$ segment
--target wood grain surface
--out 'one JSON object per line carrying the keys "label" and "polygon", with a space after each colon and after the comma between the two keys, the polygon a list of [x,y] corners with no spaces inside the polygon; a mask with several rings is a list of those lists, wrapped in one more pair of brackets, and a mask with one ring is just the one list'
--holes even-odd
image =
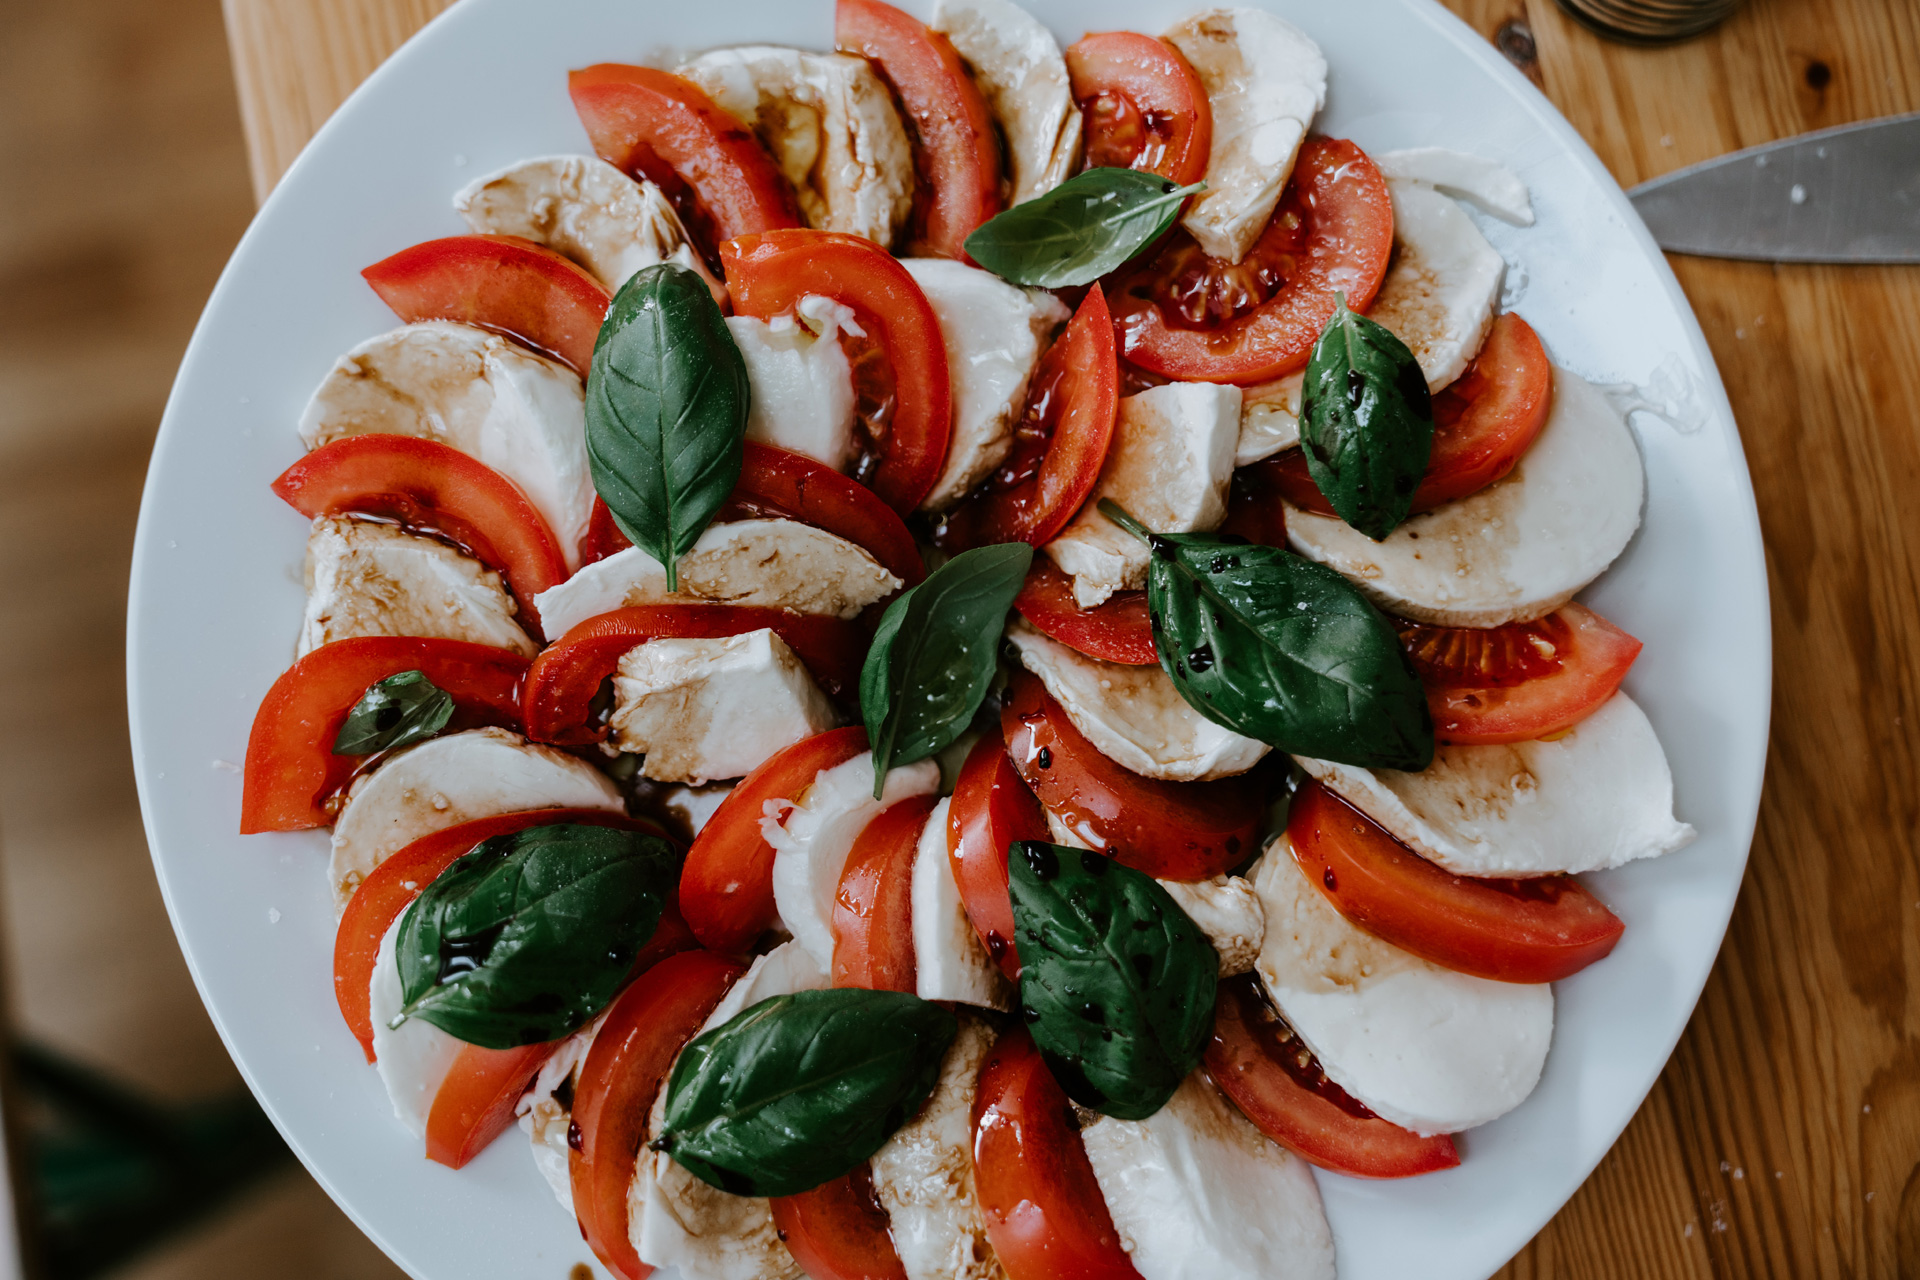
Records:
{"label": "wood grain surface", "polygon": [[[1911,513],[1920,483],[1920,269],[1770,265],[1673,258],[1729,389],[1759,500],[1772,591],[1775,656],[1774,728],[1759,829],[1733,925],[1698,1010],[1653,1092],[1612,1153],[1562,1212],[1500,1274],[1513,1280],[1856,1277],[1920,1280],[1920,704],[1920,522]],[[1920,108],[1920,4],[1910,0],[1752,0],[1718,31],[1675,48],[1643,49],[1602,42],[1546,0],[1448,0],[1452,8],[1526,68],[1626,186],[1729,150],[1848,121]],[[263,195],[336,103],[404,37],[444,6],[436,0],[224,0],[257,188]]]}

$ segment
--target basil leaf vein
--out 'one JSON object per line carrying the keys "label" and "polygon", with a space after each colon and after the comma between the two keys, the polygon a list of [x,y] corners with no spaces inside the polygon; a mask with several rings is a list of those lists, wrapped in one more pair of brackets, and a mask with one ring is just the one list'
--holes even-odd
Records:
{"label": "basil leaf vein", "polygon": [[369,687],[346,717],[330,751],[337,755],[362,755],[391,750],[431,738],[447,725],[454,711],[453,698],[418,669],[393,674]]}
{"label": "basil leaf vein", "polygon": [[740,475],[750,392],[744,361],[705,282],[694,272],[671,262],[639,270],[617,293],[599,333],[587,380],[585,411],[588,460],[593,483],[623,534],[664,566],[668,591],[677,590],[677,560],[691,548],[730,494]]}
{"label": "basil leaf vein", "polygon": [[1302,386],[1301,441],[1310,476],[1342,520],[1375,541],[1383,540],[1408,517],[1414,495],[1430,459],[1435,424],[1427,381],[1411,351],[1387,327],[1349,310],[1342,297],[1311,353]]}
{"label": "basil leaf vein", "polygon": [[969,235],[964,248],[980,265],[1014,283],[1048,289],[1085,285],[1115,270],[1156,240],[1179,215],[1187,196],[1204,189],[1204,182],[1182,187],[1157,174],[1128,168],[1102,167],[1083,172],[1042,195],[998,214]]}

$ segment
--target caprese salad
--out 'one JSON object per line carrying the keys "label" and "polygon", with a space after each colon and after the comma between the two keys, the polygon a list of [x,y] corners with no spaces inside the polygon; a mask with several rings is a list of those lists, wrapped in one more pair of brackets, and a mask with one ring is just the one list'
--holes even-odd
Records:
{"label": "caprese salad", "polygon": [[339,357],[298,423],[305,452],[272,486],[310,524],[297,658],[261,703],[245,759],[243,832],[329,828],[338,1008],[426,1157],[457,1169],[513,1126],[603,1266],[625,1280],[671,1265],[689,1280],[1017,1280],[1332,1277],[1335,1250],[1310,1168],[1381,1180],[1439,1174],[1461,1161],[1452,1135],[1508,1113],[1535,1088],[1552,1039],[1554,982],[1606,957],[1624,926],[1575,876],[1684,846],[1662,746],[1621,683],[1642,645],[1574,597],[1618,557],[1637,529],[1646,488],[1634,436],[1600,391],[1553,362],[1525,318],[1499,308],[1506,264],[1464,207],[1527,226],[1528,189],[1498,161],[1435,148],[1381,153],[1314,132],[1330,69],[1308,35],[1257,7],[1205,10],[1158,34],[1094,32],[1069,45],[1010,0],[936,0],[929,23],[878,0],[837,0],[835,52],[742,44],[669,68],[606,63],[569,74],[586,149],[520,161],[453,197],[468,232],[407,247],[362,273],[402,323]]}

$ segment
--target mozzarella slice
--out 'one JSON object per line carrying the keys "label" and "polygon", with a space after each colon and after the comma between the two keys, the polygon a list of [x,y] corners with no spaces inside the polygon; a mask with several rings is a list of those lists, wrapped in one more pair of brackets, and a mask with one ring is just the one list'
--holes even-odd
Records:
{"label": "mozzarella slice", "polygon": [[607,777],[576,757],[528,741],[503,729],[485,728],[437,737],[394,754],[354,781],[332,833],[329,877],[341,907],[363,879],[390,855],[427,834],[482,817],[542,808],[581,808],[625,812],[621,793]]}
{"label": "mozzarella slice", "polygon": [[1265,911],[1266,936],[1255,968],[1278,1008],[1316,1057],[1329,1078],[1383,1118],[1425,1135],[1459,1131],[1496,1119],[1522,1102],[1536,1086],[1550,1045],[1553,1019],[1551,986],[1496,982],[1443,969],[1358,929],[1343,918],[1318,887],[1301,872],[1282,834],[1254,866],[1252,879]]}
{"label": "mozzarella slice", "polygon": [[713,779],[742,777],[779,750],[837,725],[837,712],[788,645],[769,628],[723,638],[664,638],[637,646],[622,657],[613,677],[615,703],[610,719],[612,741],[623,751],[642,753],[641,776],[657,780],[701,785]]}
{"label": "mozzarella slice", "polygon": [[1299,418],[1301,410],[1304,372],[1296,372],[1274,382],[1245,389],[1243,393],[1240,427],[1233,464],[1235,468],[1245,467],[1300,443]]}
{"label": "mozzarella slice", "polygon": [[1600,870],[1677,850],[1694,840],[1695,829],[1673,817],[1673,780],[1663,749],[1644,713],[1625,693],[1617,693],[1571,731],[1555,739],[1496,745],[1439,745],[1432,765],[1418,773],[1367,769],[1301,757],[1300,765],[1422,855],[1459,875],[1505,877]]}
{"label": "mozzarella slice", "polygon": [[867,606],[891,594],[904,584],[857,544],[814,527],[783,519],[753,519],[710,525],[690,551],[678,561],[679,593],[667,593],[663,567],[643,550],[633,546],[583,568],[568,580],[536,596],[536,605],[548,631],[557,636],[588,619],[630,605],[684,602],[706,602],[785,609],[795,612],[853,618]]}
{"label": "mozzarella slice", "polygon": [[580,264],[616,293],[636,271],[668,261],[693,271],[718,288],[665,194],[651,181],[636,180],[600,158],[580,155],[551,155],[523,161],[475,181],[455,196],[454,207],[475,233],[519,236],[549,247]]}
{"label": "mozzarella slice", "polygon": [[1538,438],[1509,475],[1478,493],[1409,519],[1378,544],[1338,519],[1286,507],[1289,543],[1301,554],[1340,571],[1381,607],[1409,618],[1444,626],[1488,628],[1553,612],[1606,569],[1625,547],[1639,524],[1645,479],[1636,441],[1620,414],[1597,388],[1565,370],[1554,369],[1552,410]]}
{"label": "mozzarella slice", "polygon": [[661,807],[684,823],[692,834],[697,836],[733,789],[733,783],[709,785],[697,788],[682,786],[668,788],[660,798]]}
{"label": "mozzarella slice", "polygon": [[586,457],[583,381],[571,370],[495,334],[465,324],[433,321],[411,324],[361,343],[340,358],[310,398],[299,424],[300,437],[310,450],[346,436],[368,433],[398,434],[433,440],[469,454],[513,482],[548,523],[571,569],[578,568],[578,545],[587,528],[595,495]]}
{"label": "mozzarella slice", "polygon": [[569,1216],[575,1212],[571,1190],[569,1130],[571,1125],[571,1100],[578,1083],[578,1073],[604,1020],[605,1014],[565,1040],[544,1063],[533,1084],[516,1105],[516,1114],[521,1130],[529,1136],[535,1166]]}
{"label": "mozzarella slice", "polygon": [[856,456],[856,403],[851,366],[838,339],[839,332],[862,333],[849,308],[810,294],[801,300],[797,316],[762,320],[747,316],[731,316],[725,320],[747,367],[751,400],[745,436],[749,439],[802,454],[844,473]]}
{"label": "mozzarella slice", "polygon": [[[783,1280],[803,1274],[781,1240],[766,1198],[731,1195],[695,1177],[665,1154],[642,1151],[629,1194],[629,1237],[641,1260],[654,1267],[676,1267],[683,1280]],[[774,996],[827,987],[827,975],[802,949],[791,941],[758,958],[715,1008],[700,1031],[719,1027],[746,1008]],[[655,1097],[648,1127],[658,1134],[664,1123],[666,1088]]]}
{"label": "mozzarella slice", "polygon": [[1128,770],[1147,777],[1181,781],[1209,780],[1246,772],[1271,749],[1265,743],[1238,734],[1200,715],[1189,705],[1160,666],[1130,666],[1096,660],[1048,638],[1022,619],[1016,619],[1006,633],[1024,663],[1063,707],[1076,728],[1105,755]]}
{"label": "mozzarella slice", "polygon": [[872,1182],[879,1201],[889,1214],[893,1242],[908,1280],[1003,1280],[1004,1274],[989,1241],[974,1190],[972,1147],[972,1109],[980,1067],[996,1037],[986,1023],[962,1014],[958,1033],[942,1064],[939,1082],[921,1111],[895,1134],[871,1159]]}
{"label": "mozzarella slice", "polygon": [[465,641],[509,649],[531,658],[538,648],[514,619],[518,608],[505,591],[500,575],[436,539],[409,533],[391,525],[344,516],[323,516],[313,521],[308,538],[306,568],[308,594],[297,652],[300,656],[333,641],[362,636],[414,636]]}
{"label": "mozzarella slice", "polygon": [[1207,190],[1192,200],[1181,222],[1208,255],[1239,262],[1266,228],[1288,179],[1311,119],[1325,103],[1327,64],[1317,44],[1295,26],[1260,9],[1230,8],[1203,11],[1169,30],[1164,37],[1186,58],[1207,91],[1213,122],[1212,143],[1206,175]]}
{"label": "mozzarella slice", "polygon": [[1102,499],[1112,499],[1157,534],[1215,530],[1225,518],[1227,493],[1241,430],[1242,393],[1237,387],[1195,383],[1173,383],[1154,387],[1121,400],[1114,435],[1097,485],[1073,521],[1044,549],[1074,581],[1074,597],[1081,608],[1097,607],[1118,590],[1144,588],[1150,555],[1147,543],[1110,522],[1097,508]]}
{"label": "mozzarella slice", "polygon": [[872,818],[900,799],[938,792],[940,778],[937,764],[930,759],[887,771],[882,798],[874,799],[873,756],[865,751],[835,767],[820,772],[783,819],[768,816],[761,819],[762,834],[775,851],[772,879],[776,905],[785,927],[823,970],[831,967],[833,947],[832,915],[838,884],[853,843]]}
{"label": "mozzarella slice", "polygon": [[931,812],[920,838],[913,866],[911,893],[912,936],[916,971],[916,992],[922,999],[955,1002],[1002,1010],[1011,1008],[1010,987],[985,949],[966,912],[952,870],[948,846],[949,799],[943,798]]}
{"label": "mozzarella slice", "polygon": [[1232,1108],[1200,1073],[1190,1075],[1161,1110],[1141,1122],[1100,1116],[1081,1130],[1082,1141],[1121,1242],[1143,1280],[1263,1280],[1277,1276],[1303,1280],[1334,1280],[1334,1245],[1315,1180],[1304,1162],[1269,1140]]}
{"label": "mozzarella slice", "polygon": [[1487,213],[1517,226],[1532,226],[1534,219],[1528,188],[1522,180],[1498,162],[1451,149],[1436,147],[1423,147],[1371,154],[1380,172],[1390,180],[1407,180],[1427,184],[1454,198],[1463,199]]}
{"label": "mozzarella slice", "polygon": [[1005,139],[1011,184],[1010,207],[1046,193],[1072,175],[1079,161],[1082,119],[1073,99],[1063,55],[1051,32],[1023,8],[1006,0],[938,0],[930,26],[945,34],[967,64]]}
{"label": "mozzarella slice", "polygon": [[714,50],[681,67],[678,73],[696,83],[722,108],[755,132],[792,184],[803,216],[811,227],[863,236],[887,247],[912,210],[914,170],[909,141],[890,92],[865,59],[775,46],[757,45]]}
{"label": "mozzarella slice", "polygon": [[1463,374],[1486,337],[1502,287],[1506,263],[1454,201],[1424,184],[1402,180],[1389,182],[1394,214],[1396,248],[1393,263],[1367,315],[1393,332],[1412,351],[1432,390],[1439,390]]}
{"label": "mozzarella slice", "polygon": [[401,922],[398,917],[381,940],[369,988],[375,1066],[393,1104],[395,1115],[415,1137],[424,1138],[434,1099],[449,1070],[464,1047],[463,1042],[423,1019],[409,1018],[396,1028],[388,1026],[405,1005],[402,982],[397,965],[396,938]]}
{"label": "mozzarella slice", "polygon": [[950,508],[1003,462],[1011,447],[1014,429],[1024,410],[1030,381],[1041,354],[1055,333],[1071,314],[1051,292],[1018,288],[981,269],[948,259],[908,258],[902,263],[920,286],[938,319],[947,355],[953,399],[952,435],[945,467],[921,509],[935,513]]}

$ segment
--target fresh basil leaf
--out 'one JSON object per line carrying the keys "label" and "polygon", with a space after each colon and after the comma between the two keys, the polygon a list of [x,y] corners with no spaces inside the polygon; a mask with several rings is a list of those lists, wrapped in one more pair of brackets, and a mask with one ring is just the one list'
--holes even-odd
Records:
{"label": "fresh basil leaf", "polygon": [[1017,284],[1054,289],[1088,284],[1118,268],[1150,244],[1179,216],[1186,197],[1205,188],[1204,182],[1182,187],[1157,174],[1128,168],[1104,167],[1084,171],[1050,191],[996,215],[969,235],[964,248],[981,266]]}
{"label": "fresh basil leaf", "polygon": [[641,947],[650,940],[678,879],[679,857],[671,843],[657,836],[611,827],[558,822],[490,838],[447,867],[407,909],[395,941],[405,1006],[394,1023],[416,1016],[471,1044],[501,1050],[562,1038],[595,1017],[619,992]]}
{"label": "fresh basil leaf", "polygon": [[446,726],[455,708],[451,696],[433,683],[422,671],[412,670],[394,674],[369,687],[348,715],[332,746],[332,755],[360,755],[391,750],[430,738]]}
{"label": "fresh basil leaf", "polygon": [[1304,376],[1300,422],[1301,442],[1311,478],[1342,520],[1375,541],[1382,540],[1405,520],[1430,458],[1435,423],[1427,381],[1411,351],[1388,328],[1348,309],[1342,296],[1311,354]]}
{"label": "fresh basil leaf", "polygon": [[662,1131],[652,1145],[713,1186],[738,1195],[774,1197],[797,1194],[836,1178],[868,1159],[919,1109],[938,1082],[942,1059],[959,1030],[953,1013],[908,993],[838,987],[779,996],[761,1002],[693,1040],[680,1055],[669,1081]]}
{"label": "fresh basil leaf", "polygon": [[585,410],[588,459],[593,483],[623,534],[664,566],[668,591],[677,590],[677,560],[691,548],[731,492],[740,475],[750,392],[744,361],[707,286],[699,275],[677,264],[665,263],[639,270],[618,292],[598,335],[587,381]]}
{"label": "fresh basil leaf", "polygon": [[1008,853],[1009,885],[1021,963],[1019,990],[1022,1015],[1061,1088],[1081,1104],[1122,1119],[1141,1120],[1158,1111],[1199,1062],[1210,1035],[1219,961],[1211,942],[1155,879],[1097,853],[1039,842],[1017,842]]}
{"label": "fresh basil leaf", "polygon": [[1149,543],[1148,601],[1159,662],[1191,707],[1215,722],[1285,751],[1368,768],[1424,769],[1434,757],[1434,733],[1425,693],[1390,623],[1352,584],[1335,571],[1283,550],[1210,535],[1152,535],[1110,499],[1099,505],[1108,518]]}
{"label": "fresh basil leaf", "polygon": [[997,648],[1007,615],[1024,582],[1034,552],[1027,543],[1014,542],[973,549],[951,558],[916,587],[894,600],[885,611],[861,671],[860,701],[873,756],[875,797],[879,799],[887,770],[934,755],[967,729],[995,673]]}

